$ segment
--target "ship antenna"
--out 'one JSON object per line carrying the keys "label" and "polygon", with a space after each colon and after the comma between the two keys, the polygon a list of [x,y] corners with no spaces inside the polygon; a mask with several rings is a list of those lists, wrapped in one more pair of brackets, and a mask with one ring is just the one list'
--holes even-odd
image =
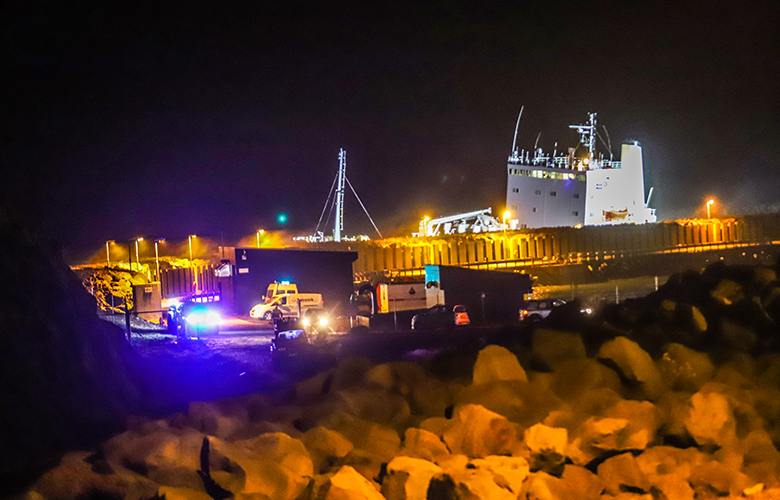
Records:
{"label": "ship antenna", "polygon": [[535,152],[537,149],[538,142],[540,138],[541,134],[541,131],[540,131],[537,136],[536,141],[535,139],[534,150]]}
{"label": "ship antenna", "polygon": [[610,161],[612,161],[613,157],[613,152],[611,144],[611,140],[609,134],[605,125],[602,125],[604,131],[607,138],[608,146],[607,144],[610,154]]}
{"label": "ship antenna", "polygon": [[513,143],[511,152],[512,156],[516,156],[516,141],[519,125],[523,111],[524,107],[524,105],[522,105],[518,117],[514,134]]}

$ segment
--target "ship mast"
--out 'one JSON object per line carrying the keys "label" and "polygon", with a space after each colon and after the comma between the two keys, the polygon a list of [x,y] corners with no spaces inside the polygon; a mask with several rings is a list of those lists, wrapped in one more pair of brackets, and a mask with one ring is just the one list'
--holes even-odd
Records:
{"label": "ship mast", "polygon": [[576,129],[580,136],[580,141],[582,144],[587,146],[589,153],[589,158],[594,161],[595,157],[595,152],[597,129],[596,113],[588,113],[589,119],[587,125],[570,125],[569,129]]}
{"label": "ship mast", "polygon": [[339,157],[339,166],[336,195],[336,211],[334,229],[334,241],[339,242],[341,241],[341,232],[343,229],[343,213],[344,197],[346,174],[346,151],[340,148]]}

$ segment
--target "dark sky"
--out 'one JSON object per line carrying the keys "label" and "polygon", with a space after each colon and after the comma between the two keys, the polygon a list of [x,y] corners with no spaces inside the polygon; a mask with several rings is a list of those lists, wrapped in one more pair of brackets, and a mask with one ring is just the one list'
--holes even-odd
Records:
{"label": "dark sky", "polygon": [[[519,148],[531,148],[539,130],[543,148],[574,146],[579,138],[567,125],[586,121],[588,111],[595,111],[616,145],[630,136],[643,144],[647,187],[655,186],[652,203],[662,220],[695,215],[709,196],[717,197],[724,212],[741,213],[780,208],[780,37],[780,8],[775,1],[735,2],[583,2],[579,5],[517,2],[496,9],[488,3],[422,2],[414,6],[383,7],[375,3],[325,5],[289,2],[252,2],[253,8],[225,3],[97,2],[87,7],[67,2],[25,5],[6,13],[2,22],[5,131],[2,135],[3,197],[32,216],[74,256],[99,249],[106,239],[127,239],[135,236],[181,238],[192,232],[233,241],[262,227],[272,229],[277,212],[288,213],[290,231],[309,232],[315,227],[337,168],[339,147],[348,150],[348,177],[382,231],[388,234],[415,223],[423,214],[442,215],[490,207],[503,211],[506,185],[505,170],[518,110],[525,105],[518,138]],[[347,197],[346,233],[369,232],[371,227],[354,198]]]}

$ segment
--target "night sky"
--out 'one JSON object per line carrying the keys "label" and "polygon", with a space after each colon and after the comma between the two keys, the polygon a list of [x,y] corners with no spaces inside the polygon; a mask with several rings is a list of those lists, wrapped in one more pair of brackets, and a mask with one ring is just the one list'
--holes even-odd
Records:
{"label": "night sky", "polygon": [[[702,215],[704,202],[713,195],[718,201],[715,212],[735,214],[780,209],[780,9],[777,2],[587,2],[562,4],[514,2],[495,9],[490,3],[421,2],[414,6],[383,7],[373,2],[333,5],[293,2],[252,2],[253,7],[224,3],[102,2],[89,5],[66,2],[23,5],[5,13],[2,21],[4,97],[2,147],[2,196],[63,246],[71,260],[101,249],[106,239],[126,240],[133,237],[183,239],[192,232],[231,243],[262,228],[276,229],[275,215],[286,212],[290,233],[310,233],[315,227],[337,169],[339,148],[347,149],[348,177],[385,236],[407,234],[422,215],[444,215],[490,207],[504,211],[507,160],[519,108],[525,105],[517,145],[528,150],[541,130],[541,148],[576,146],[579,137],[567,125],[584,122],[591,110],[608,129],[616,154],[623,139],[638,139],[644,147],[645,187],[655,186],[652,204],[661,220]],[[352,195],[347,196],[345,233],[371,233],[371,226]]]}

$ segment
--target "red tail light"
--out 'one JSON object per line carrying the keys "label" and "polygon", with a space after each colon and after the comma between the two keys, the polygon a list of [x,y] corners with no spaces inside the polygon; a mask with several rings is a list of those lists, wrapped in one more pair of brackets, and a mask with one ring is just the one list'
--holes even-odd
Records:
{"label": "red tail light", "polygon": [[470,320],[468,314],[465,312],[458,312],[456,313],[455,314],[455,324],[458,325],[468,325],[470,324]]}

